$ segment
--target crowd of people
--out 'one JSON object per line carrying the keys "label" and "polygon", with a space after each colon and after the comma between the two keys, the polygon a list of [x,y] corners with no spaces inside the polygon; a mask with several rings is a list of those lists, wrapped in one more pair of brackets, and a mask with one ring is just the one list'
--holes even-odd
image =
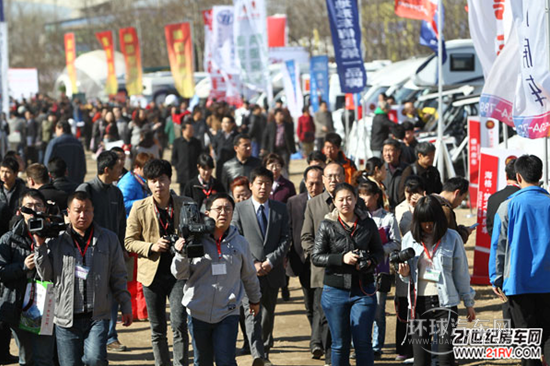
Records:
{"label": "crowd of people", "polygon": [[[269,355],[275,344],[275,315],[279,293],[287,301],[289,277],[297,277],[302,288],[305,313],[311,327],[310,357],[324,360],[325,365],[346,366],[354,358],[357,365],[371,365],[385,353],[396,353],[396,360],[423,366],[432,364],[433,353],[441,366],[454,365],[451,334],[457,322],[458,306],[463,301],[469,322],[476,318],[465,245],[474,228],[458,224],[454,211],[468,196],[469,181],[457,176],[443,182],[434,164],[435,145],[415,140],[415,120],[398,125],[388,120],[389,102],[381,99],[370,138],[373,155],[360,169],[344,154],[342,138],[336,133],[326,102],[314,115],[306,106],[296,125],[280,101],[272,112],[246,103],[236,110],[222,102],[190,108],[187,103],[157,106],[153,101],[144,109],[118,103],[86,105],[77,100],[55,101],[41,95],[15,106],[3,128],[0,172],[0,364],[18,362],[22,365],[108,365],[108,352],[124,352],[129,348],[118,340],[117,322],[127,327],[134,321],[149,320],[155,365],[189,365],[192,342],[194,365],[235,365],[237,355],[252,354],[253,366],[270,365]],[[543,348],[550,355],[549,293],[548,284],[550,253],[547,235],[537,235],[538,221],[548,217],[548,193],[537,186],[542,174],[542,161],[529,154],[507,164],[508,187],[489,201],[488,229],[494,232],[489,266],[496,295],[509,298],[502,309],[518,328],[543,327]],[[55,287],[54,335],[36,334],[18,328],[29,280],[51,281]],[[29,221],[45,213],[68,224],[65,230],[50,236],[30,229]],[[396,309],[395,350],[386,349],[386,300],[393,288]],[[290,157],[299,150],[308,158],[298,190],[289,177]],[[202,234],[185,232],[181,215],[201,221]],[[86,183],[86,150],[95,157],[98,173]],[[439,326],[430,334],[410,324],[414,321],[434,321]],[[170,355],[167,334],[167,301],[174,344]],[[11,332],[18,344],[19,357],[10,356],[9,345]],[[239,323],[245,340],[241,349],[236,349]],[[389,260],[404,251],[411,254],[405,261]],[[162,159],[171,150],[169,160]]]}

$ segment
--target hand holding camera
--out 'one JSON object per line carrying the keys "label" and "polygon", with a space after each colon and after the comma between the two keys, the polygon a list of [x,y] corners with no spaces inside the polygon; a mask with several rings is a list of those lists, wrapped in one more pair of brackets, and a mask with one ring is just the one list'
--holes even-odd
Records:
{"label": "hand holding camera", "polygon": [[170,241],[165,238],[167,237],[161,237],[157,242],[152,245],[151,250],[151,251],[159,253],[165,252],[169,251],[170,247]]}

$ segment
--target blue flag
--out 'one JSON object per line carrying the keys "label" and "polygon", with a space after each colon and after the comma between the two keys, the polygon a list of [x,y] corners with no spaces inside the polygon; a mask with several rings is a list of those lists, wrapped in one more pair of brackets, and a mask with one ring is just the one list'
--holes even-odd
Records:
{"label": "blue flag", "polygon": [[321,100],[328,101],[329,95],[329,79],[328,56],[315,56],[310,59],[310,101],[314,112],[319,111],[319,96]]}
{"label": "blue flag", "polygon": [[[442,7],[442,24],[440,28],[438,25],[438,14],[439,8],[437,9],[433,19],[431,22],[422,21],[421,25],[420,36],[420,44],[426,46],[430,47],[437,55],[438,51],[438,37],[439,33],[443,37],[444,22],[445,16],[444,7]],[[446,49],[444,39],[442,37],[442,52],[443,50],[442,62],[445,64],[447,57]]]}

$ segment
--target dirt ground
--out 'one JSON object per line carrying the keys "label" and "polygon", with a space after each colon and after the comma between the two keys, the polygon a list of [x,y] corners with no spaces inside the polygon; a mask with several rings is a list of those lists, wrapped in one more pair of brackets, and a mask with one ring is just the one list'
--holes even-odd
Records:
{"label": "dirt ground", "polygon": [[[276,310],[274,333],[275,342],[270,354],[270,359],[274,365],[280,366],[287,365],[320,366],[325,364],[324,360],[312,360],[309,349],[310,327],[306,317],[302,293],[299,282],[296,278],[291,278],[289,287],[291,296],[290,301],[284,302],[280,297]],[[129,348],[128,352],[118,353],[109,353],[110,365],[155,365],[151,345],[149,322],[135,322],[128,328],[118,327],[120,342]],[[502,315],[500,301],[494,296],[490,286],[473,286],[476,292],[476,303],[475,307],[477,319],[487,320],[500,319]],[[381,360],[375,362],[376,364],[391,365],[399,365],[403,363],[395,361],[395,329],[396,317],[392,286],[392,291],[388,296],[386,307],[386,342]],[[305,160],[292,161],[290,168],[291,179],[298,188],[306,164]],[[508,361],[498,361],[460,360],[459,365],[516,365],[520,362]],[[469,225],[474,224],[475,218],[468,209],[459,209],[456,213],[458,223]],[[475,236],[472,235],[466,246],[471,271],[473,263]],[[96,172],[96,163],[88,155],[88,173],[86,179],[91,179]],[[237,357],[238,366],[247,366],[253,364],[250,356]],[[460,318],[465,320],[466,312],[462,303],[459,307]],[[242,347],[242,336],[239,332],[237,347]],[[16,354],[16,343],[12,340],[12,354]],[[166,151],[164,157],[169,159],[170,152]],[[177,193],[177,183],[173,187]],[[171,337],[169,333],[169,342],[171,345]],[[352,359],[351,364],[355,364]]]}

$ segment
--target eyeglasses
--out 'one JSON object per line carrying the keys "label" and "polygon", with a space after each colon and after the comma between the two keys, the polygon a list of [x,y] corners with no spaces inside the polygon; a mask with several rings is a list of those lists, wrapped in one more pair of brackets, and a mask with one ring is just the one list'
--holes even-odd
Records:
{"label": "eyeglasses", "polygon": [[324,175],[325,178],[330,181],[334,180],[337,181],[341,179],[341,178],[340,174],[334,174],[332,175]]}
{"label": "eyeglasses", "polygon": [[45,208],[45,205],[42,203],[28,203],[24,205],[24,207],[35,210],[37,209],[40,210]]}
{"label": "eyeglasses", "polygon": [[233,208],[229,206],[222,206],[218,207],[213,207],[210,209],[216,212],[219,213],[225,212],[226,213],[231,213],[233,210]]}

